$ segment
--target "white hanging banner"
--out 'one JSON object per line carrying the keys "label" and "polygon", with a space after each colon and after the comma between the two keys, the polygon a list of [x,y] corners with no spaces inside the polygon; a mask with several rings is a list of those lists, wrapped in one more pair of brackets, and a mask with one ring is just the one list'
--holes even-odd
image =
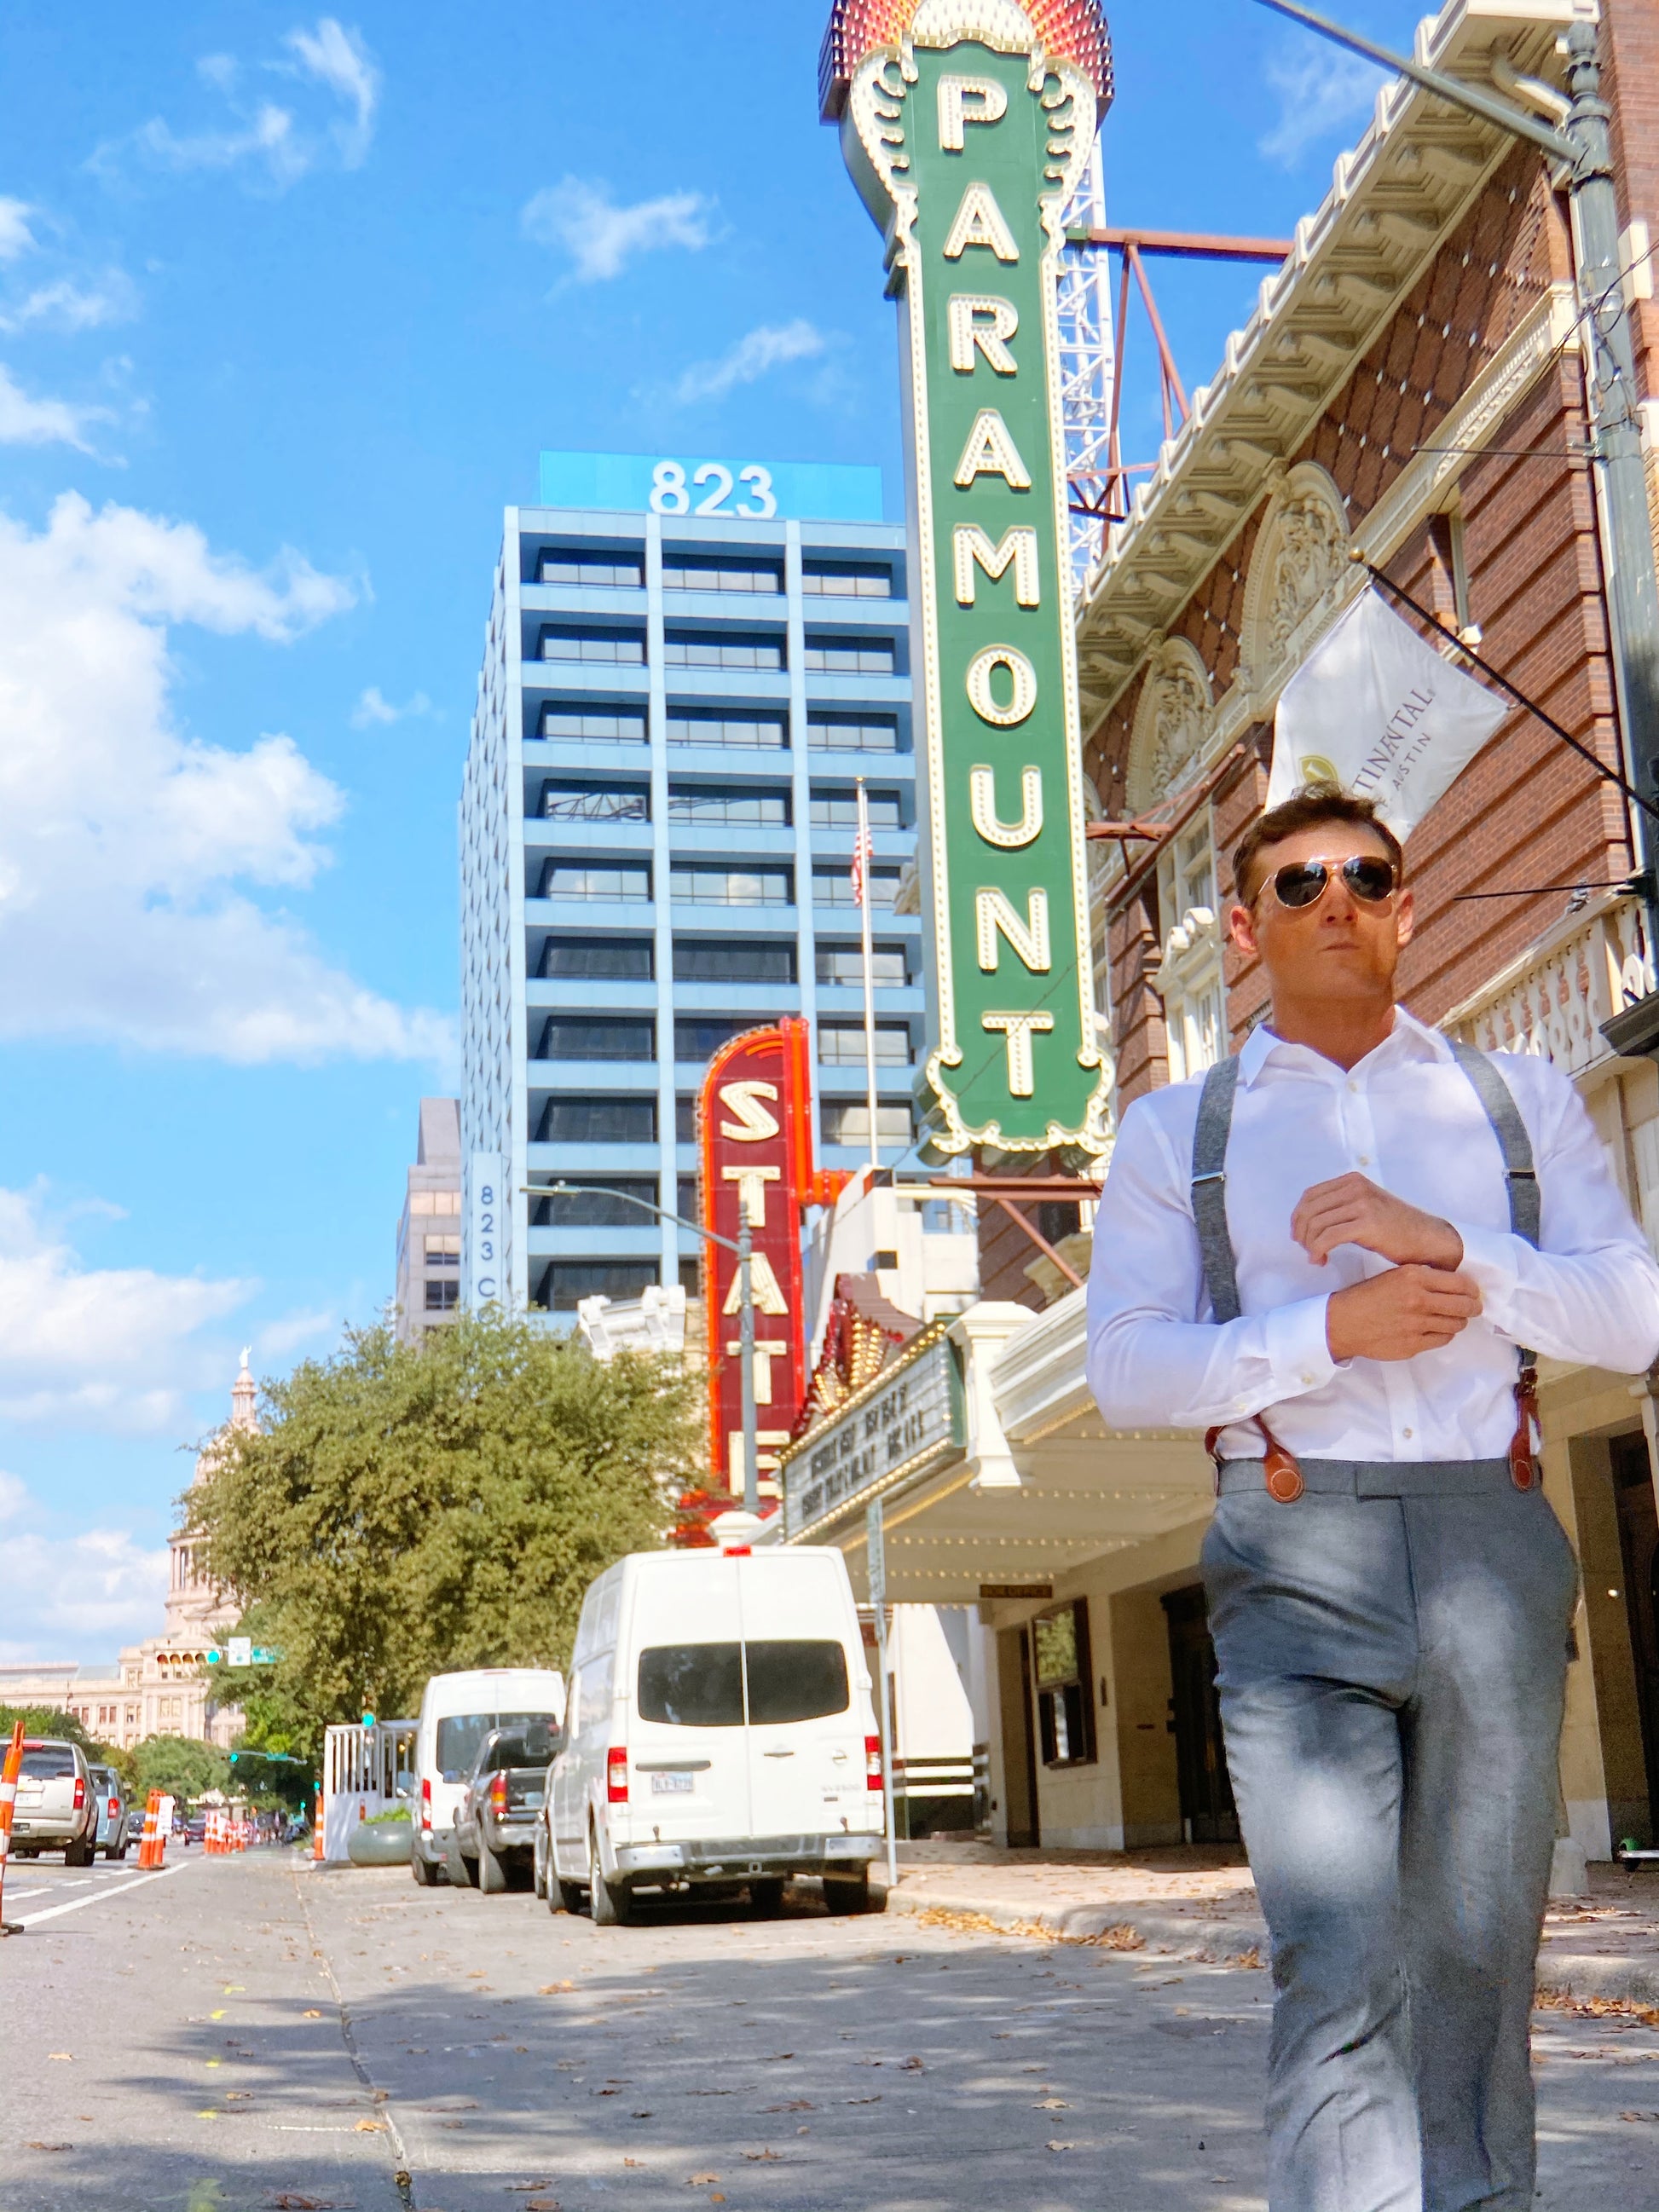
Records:
{"label": "white hanging banner", "polygon": [[1382,818],[1402,842],[1483,746],[1510,710],[1508,702],[1450,663],[1370,589],[1337,623],[1287,684],[1278,703],[1267,805],[1273,808],[1310,781],[1334,781],[1354,794],[1376,799]]}

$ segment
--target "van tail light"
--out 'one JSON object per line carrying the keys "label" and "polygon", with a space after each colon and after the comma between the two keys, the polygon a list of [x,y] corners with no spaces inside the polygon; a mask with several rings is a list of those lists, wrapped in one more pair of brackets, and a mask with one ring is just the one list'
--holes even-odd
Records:
{"label": "van tail light", "polygon": [[78,1812],[84,1808],[86,1799],[86,1782],[84,1777],[77,1775],[75,1788],[73,1809]]}
{"label": "van tail light", "polygon": [[120,1807],[120,1802],[118,1797],[112,1796],[108,1802],[107,1812],[110,1818],[113,1819],[118,1816]]}
{"label": "van tail light", "polygon": [[429,1778],[422,1778],[421,1784],[421,1826],[423,1832],[430,1832],[432,1829],[432,1790]]}
{"label": "van tail light", "polygon": [[625,1747],[613,1747],[608,1750],[606,1764],[607,1802],[611,1804],[627,1804],[629,1801],[627,1753]]}
{"label": "van tail light", "polygon": [[882,1741],[878,1734],[865,1737],[865,1750],[866,1764],[866,1788],[871,1790],[881,1790],[883,1787]]}
{"label": "van tail light", "polygon": [[491,1808],[498,1820],[505,1818],[507,1811],[507,1782],[505,1771],[498,1771],[492,1778],[489,1794]]}

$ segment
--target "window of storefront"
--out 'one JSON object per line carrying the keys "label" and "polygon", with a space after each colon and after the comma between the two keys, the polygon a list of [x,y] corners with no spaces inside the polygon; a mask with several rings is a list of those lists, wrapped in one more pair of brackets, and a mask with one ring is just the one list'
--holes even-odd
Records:
{"label": "window of storefront", "polygon": [[1037,1708],[1040,1755],[1046,1767],[1091,1764],[1096,1756],[1087,1603],[1080,1599],[1054,1607],[1037,1617],[1031,1625]]}
{"label": "window of storefront", "polygon": [[1225,1022],[1221,939],[1211,820],[1207,811],[1172,842],[1159,863],[1159,901],[1163,959],[1152,983],[1164,1000],[1169,1080],[1182,1081],[1214,1064],[1224,1052]]}

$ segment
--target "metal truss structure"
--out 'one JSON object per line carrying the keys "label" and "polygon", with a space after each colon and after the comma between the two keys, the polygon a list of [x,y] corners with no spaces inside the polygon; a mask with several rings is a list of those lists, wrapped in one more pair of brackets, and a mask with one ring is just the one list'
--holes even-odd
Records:
{"label": "metal truss structure", "polygon": [[[1068,247],[1061,262],[1058,301],[1060,375],[1067,475],[1072,492],[1072,550],[1074,588],[1079,592],[1103,550],[1114,422],[1115,353],[1109,300],[1109,272],[1104,255],[1074,245]],[[1105,221],[1102,143],[1097,133],[1079,187],[1064,216],[1067,233],[1101,231]]]}

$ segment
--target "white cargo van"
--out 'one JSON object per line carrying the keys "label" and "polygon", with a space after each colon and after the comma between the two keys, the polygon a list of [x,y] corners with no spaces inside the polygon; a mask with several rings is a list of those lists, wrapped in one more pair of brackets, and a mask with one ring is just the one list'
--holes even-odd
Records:
{"label": "white cargo van", "polygon": [[587,1905],[601,1925],[629,1918],[635,1891],[683,1892],[702,1883],[745,1884],[757,1909],[775,1909],[790,1874],[821,1875],[830,1910],[848,1912],[868,1906],[868,1865],[883,1850],[880,1753],[859,1624],[843,1558],[835,1548],[749,1548],[749,1517],[732,1514],[713,1524],[720,1548],[629,1555],[594,1582],[584,1602],[574,1648],[566,1747],[553,1765],[550,1828],[556,1889],[568,1910]]}
{"label": "white cargo van", "polygon": [[494,1668],[435,1675],[429,1680],[422,1694],[416,1747],[417,1805],[411,1859],[414,1879],[423,1887],[434,1886],[448,1860],[455,1819],[467,1777],[486,1735],[497,1728],[521,1729],[542,1722],[556,1731],[562,1726],[565,1707],[565,1679],[557,1670]]}

